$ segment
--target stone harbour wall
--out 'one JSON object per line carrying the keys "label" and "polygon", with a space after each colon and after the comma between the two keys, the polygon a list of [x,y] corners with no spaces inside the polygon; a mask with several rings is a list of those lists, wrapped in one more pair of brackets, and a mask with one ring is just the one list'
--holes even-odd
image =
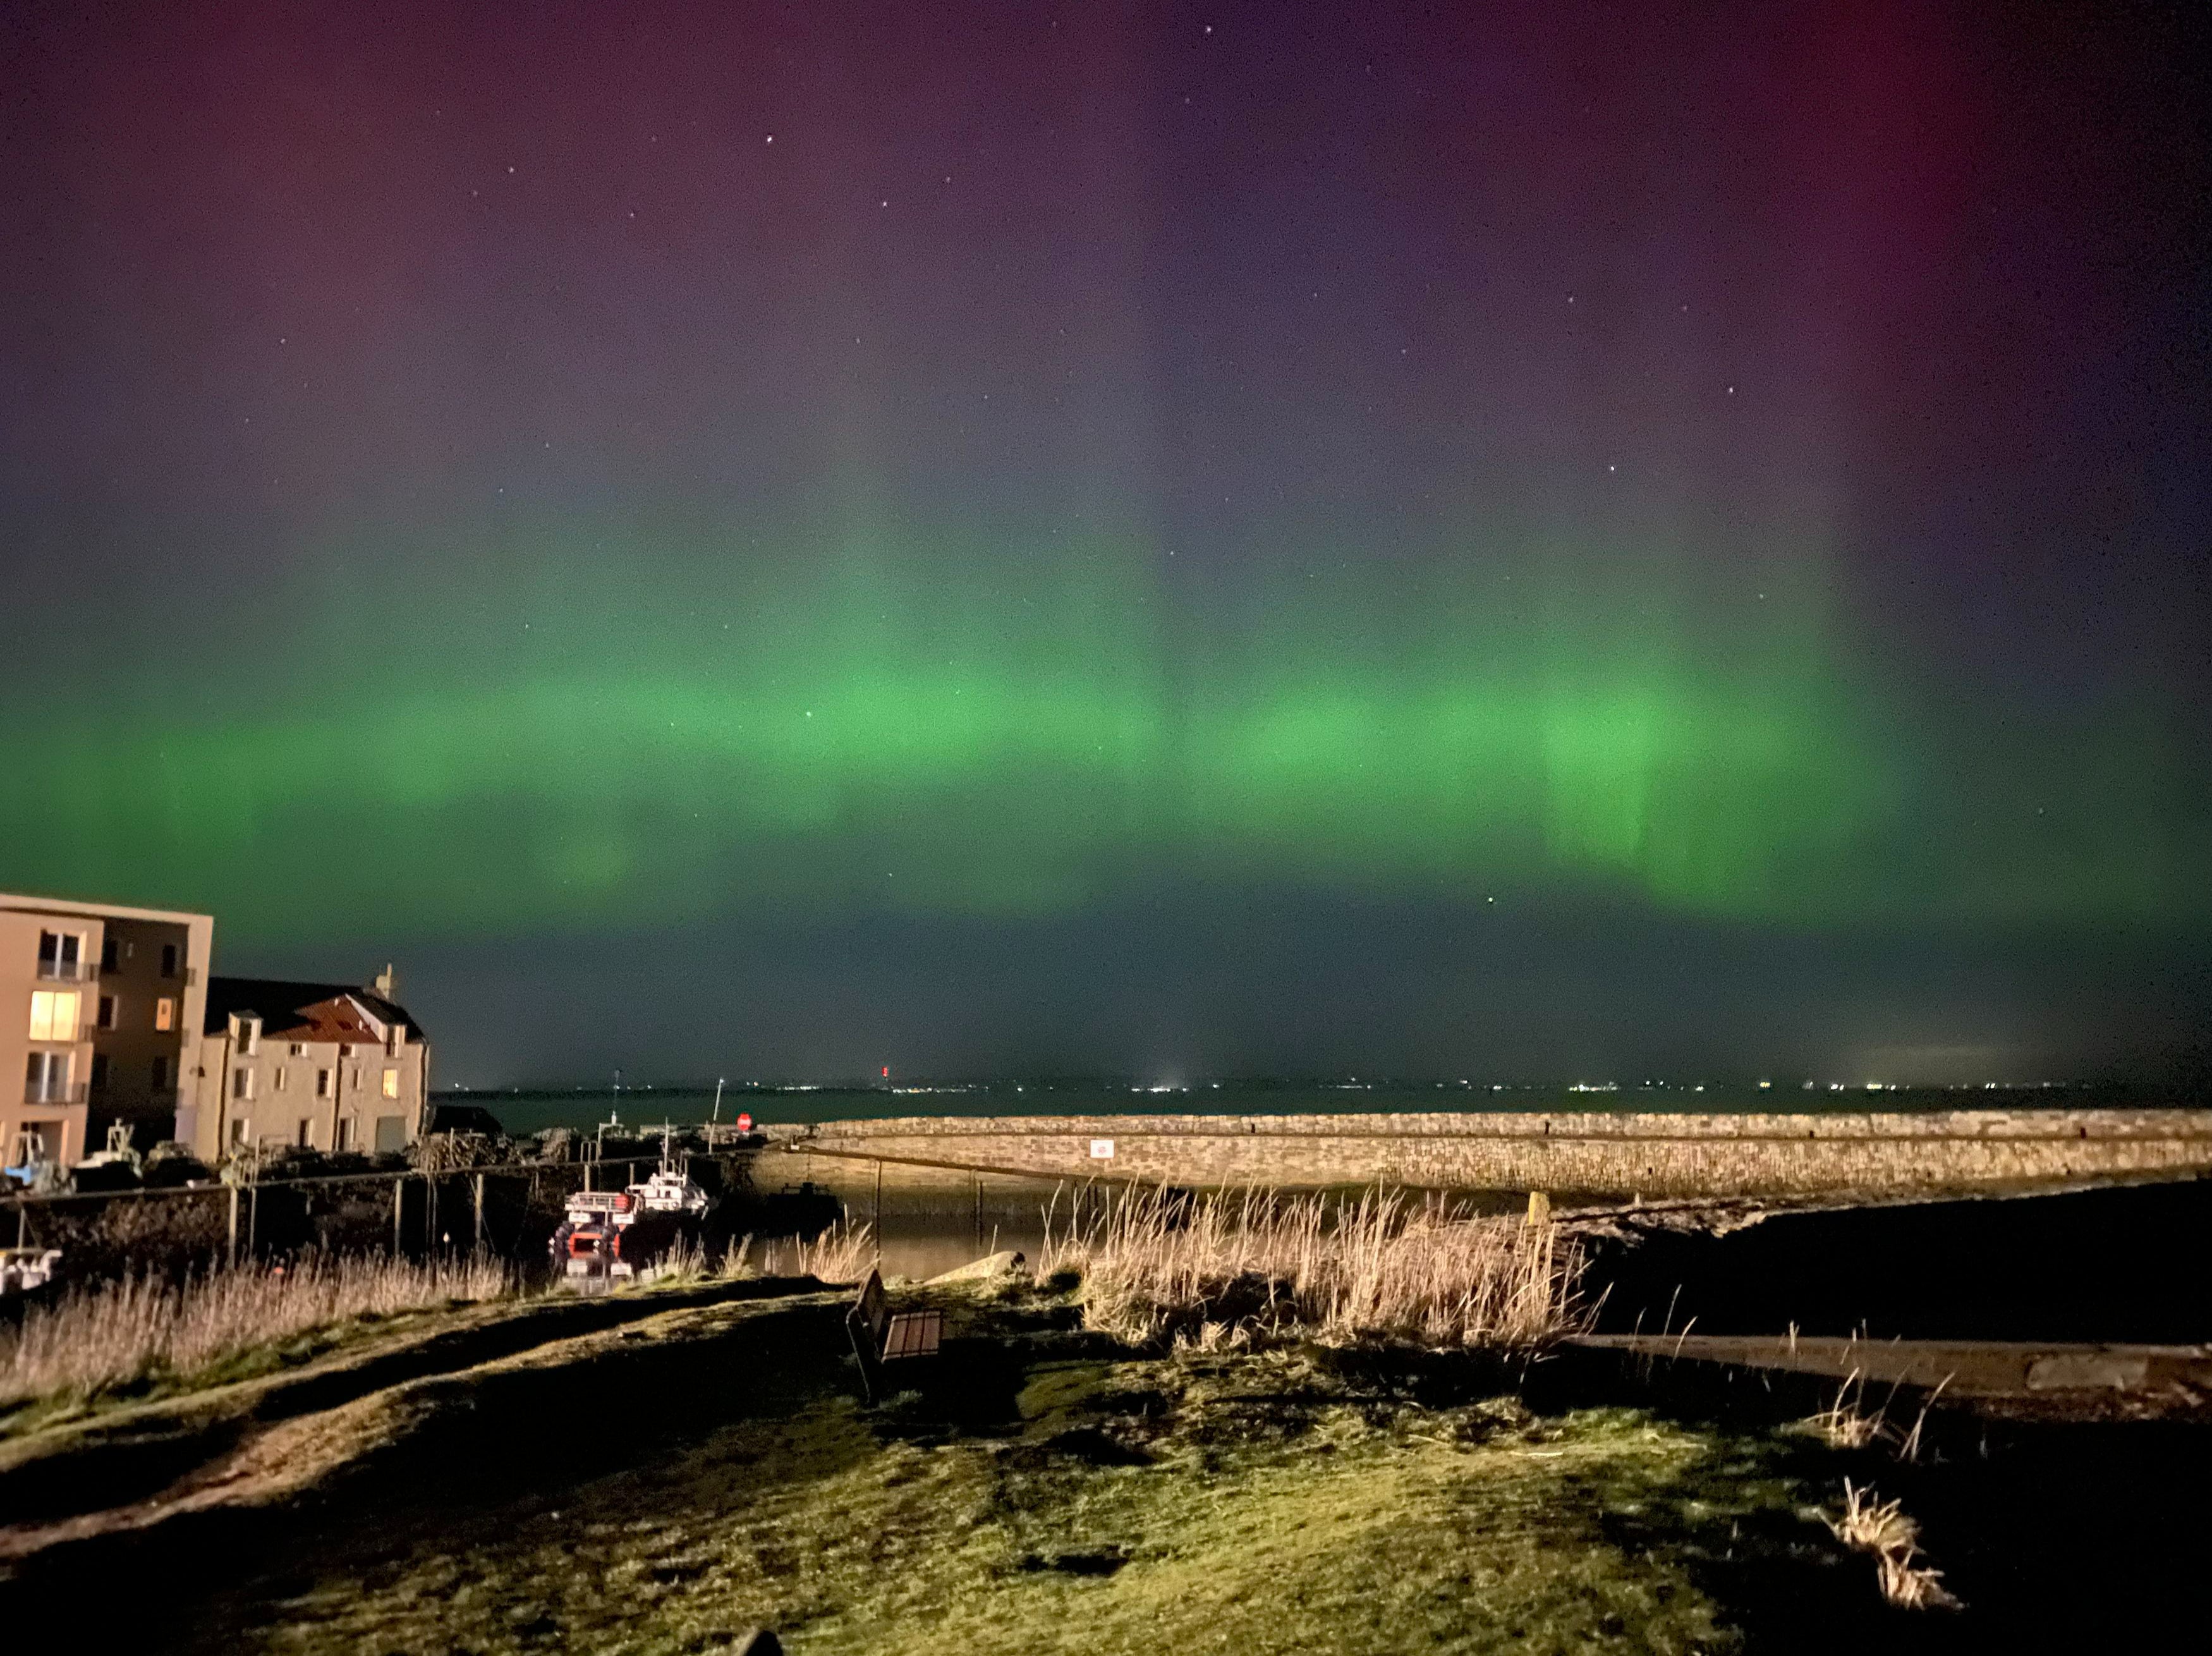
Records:
{"label": "stone harbour wall", "polygon": [[1469,1113],[1220,1117],[915,1117],[830,1123],[777,1133],[780,1148],[798,1154],[963,1174],[988,1173],[1213,1188],[1258,1184],[1296,1190],[1376,1183],[1434,1190],[1561,1191],[1625,1199],[1891,1197],[2190,1178],[2212,1173],[2212,1111],[2178,1110],[1676,1115]]}

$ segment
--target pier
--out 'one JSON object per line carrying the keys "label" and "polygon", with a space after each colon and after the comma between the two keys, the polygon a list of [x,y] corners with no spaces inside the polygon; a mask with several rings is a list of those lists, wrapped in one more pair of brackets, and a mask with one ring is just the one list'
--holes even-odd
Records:
{"label": "pier", "polygon": [[2212,1111],[2142,1109],[1797,1114],[1416,1113],[1358,1115],[916,1117],[835,1122],[773,1130],[759,1172],[771,1184],[778,1161],[800,1177],[854,1178],[855,1161],[899,1169],[906,1187],[991,1175],[1219,1189],[1254,1184],[1302,1190],[1372,1184],[1454,1191],[1551,1191],[1607,1202],[1746,1199],[1772,1202],[1873,1202],[1971,1195],[2026,1194],[2196,1178],[2212,1172]]}

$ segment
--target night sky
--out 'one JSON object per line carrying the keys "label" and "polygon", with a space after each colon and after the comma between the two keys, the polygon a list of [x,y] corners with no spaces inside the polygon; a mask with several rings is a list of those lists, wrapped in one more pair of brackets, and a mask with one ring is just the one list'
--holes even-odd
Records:
{"label": "night sky", "polygon": [[2202,1074],[2212,1062],[2212,52],[2203,8],[1382,4],[270,5],[0,9],[0,886],[213,910],[221,970],[361,978],[392,958],[449,1081],[873,1073],[1830,1074],[1916,1080]]}

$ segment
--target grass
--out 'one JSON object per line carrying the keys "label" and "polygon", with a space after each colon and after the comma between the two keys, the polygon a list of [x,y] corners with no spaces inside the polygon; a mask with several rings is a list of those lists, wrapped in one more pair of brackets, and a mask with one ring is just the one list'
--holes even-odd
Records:
{"label": "grass", "polygon": [[0,1331],[0,1411],[55,1398],[82,1400],[204,1377],[251,1349],[275,1348],[334,1326],[505,1294],[515,1288],[512,1269],[495,1260],[417,1263],[375,1256],[308,1257],[282,1270],[258,1265],[215,1268],[174,1282],[151,1272],[70,1291],[52,1305],[28,1308],[16,1328]]}
{"label": "grass", "polygon": [[1959,1608],[1958,1600],[1941,1586],[1942,1573],[1920,1562],[1917,1523],[1903,1513],[1901,1501],[1879,1501],[1871,1488],[1859,1488],[1845,1478],[1844,1509],[1825,1519],[1832,1532],[1847,1546],[1872,1554],[1877,1566],[1877,1582],[1882,1596],[1892,1604],[1908,1609]]}
{"label": "grass", "polygon": [[1435,1199],[1418,1202],[1377,1190],[1340,1208],[1318,1196],[1288,1198],[1262,1189],[1182,1200],[1163,1190],[1132,1196],[1048,1239],[1036,1269],[1041,1282],[1070,1274],[1081,1277],[1085,1324],[1135,1345],[1187,1342],[1205,1349],[1294,1334],[1329,1343],[1399,1342],[1453,1349],[1538,1347],[1581,1326],[1578,1253],[1559,1242],[1551,1221],[1477,1217]]}
{"label": "grass", "polygon": [[459,1647],[497,1656],[566,1647],[666,1653],[719,1648],[747,1625],[768,1625],[805,1656],[936,1651],[1126,1653],[1230,1647],[1257,1656],[1296,1651],[1730,1651],[1743,1641],[1703,1563],[1763,1521],[1827,1543],[1826,1532],[1796,1515],[1796,1487],[1731,1441],[1621,1409],[1588,1409],[1546,1421],[1505,1397],[1393,1402],[1387,1384],[1330,1367],[1326,1352],[1280,1349],[1041,1365],[1026,1373],[1006,1423],[984,1434],[946,1430],[920,1402],[871,1414],[847,1397],[822,1397],[789,1416],[736,1422],[684,1452],[580,1486],[553,1487],[459,1526],[331,1538],[271,1596],[248,1586],[198,1623],[203,1648],[382,1652]]}

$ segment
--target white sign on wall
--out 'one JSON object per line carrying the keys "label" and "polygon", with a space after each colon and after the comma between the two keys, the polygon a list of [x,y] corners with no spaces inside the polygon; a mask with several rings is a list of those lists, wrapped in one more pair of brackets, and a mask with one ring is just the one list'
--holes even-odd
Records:
{"label": "white sign on wall", "polygon": [[1092,1160],[1112,1160],[1115,1154],[1114,1140],[1109,1139],[1092,1139],[1090,1145],[1090,1154]]}

